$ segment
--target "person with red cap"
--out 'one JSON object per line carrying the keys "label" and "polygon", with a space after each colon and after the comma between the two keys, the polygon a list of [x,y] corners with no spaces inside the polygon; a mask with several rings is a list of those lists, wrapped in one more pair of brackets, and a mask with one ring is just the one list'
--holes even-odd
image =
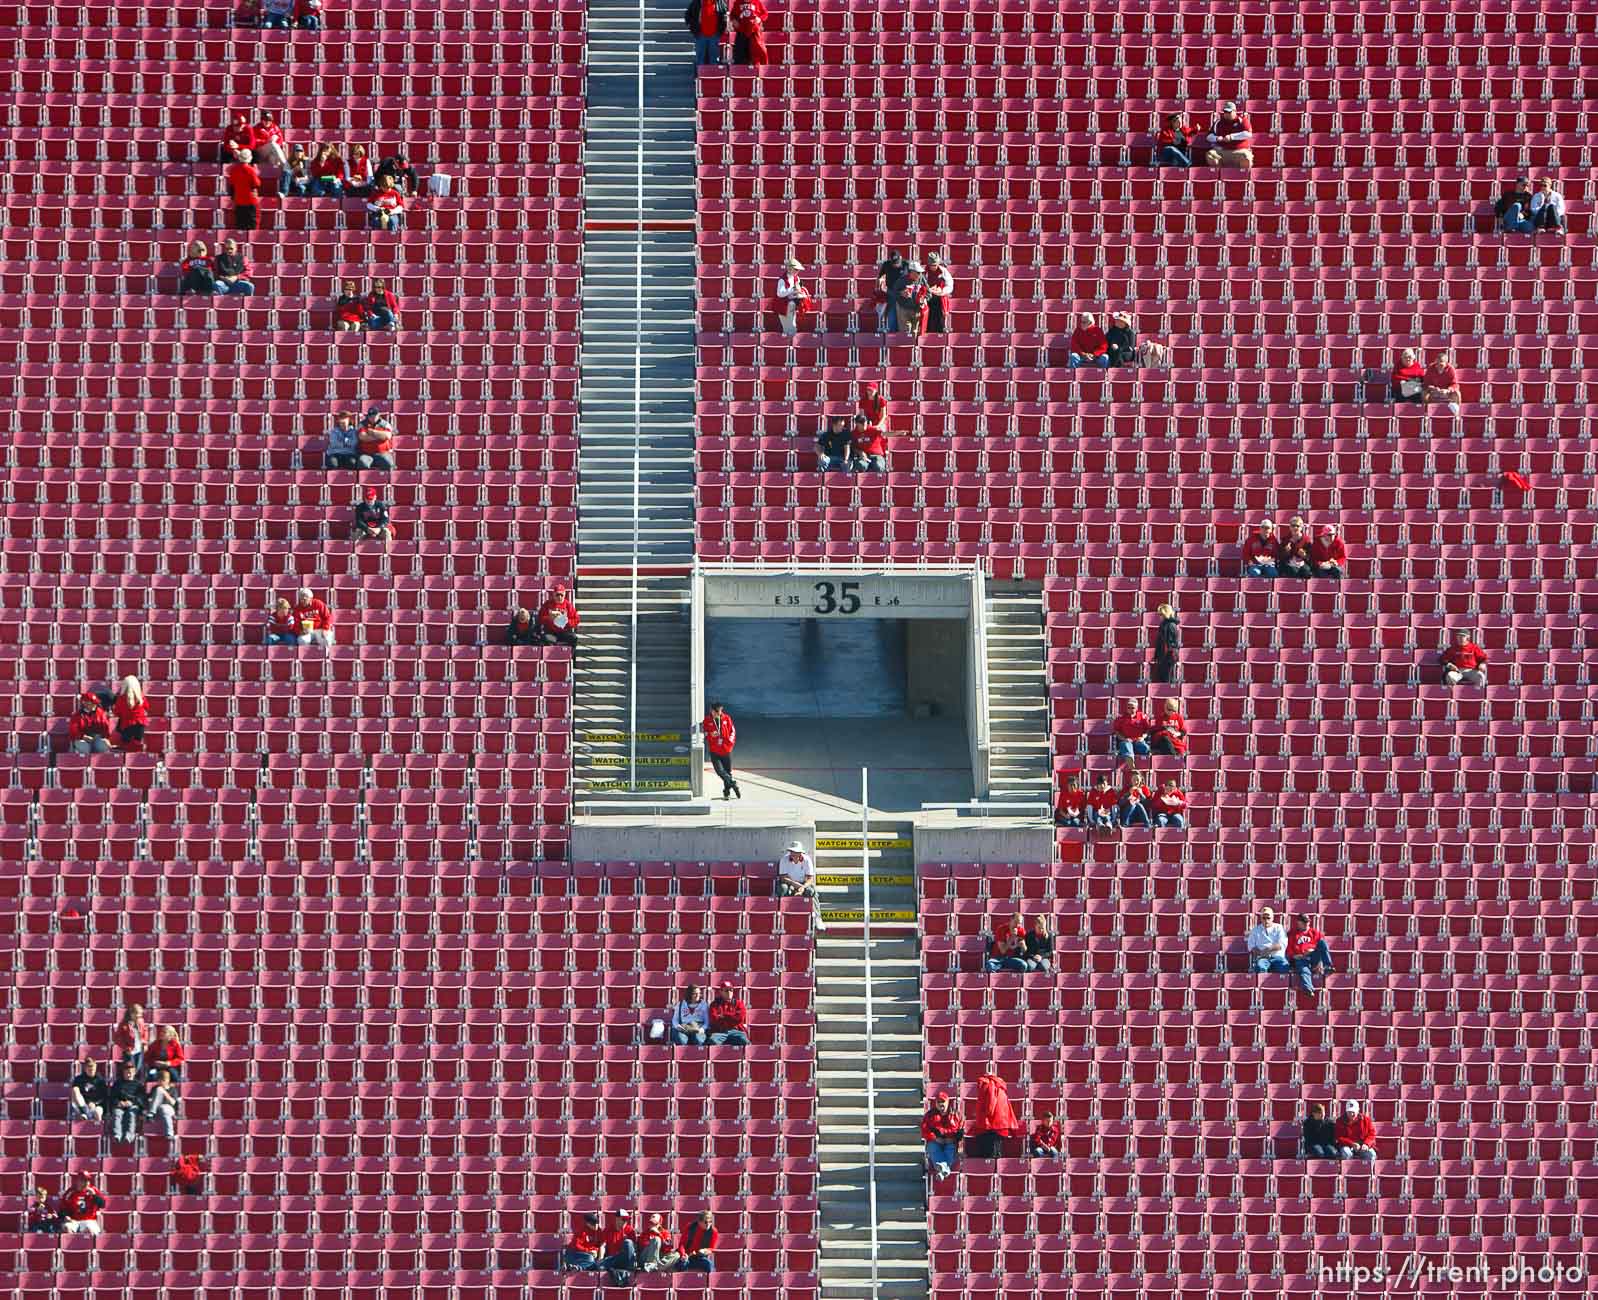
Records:
{"label": "person with red cap", "polygon": [[714,702],[700,725],[713,770],[723,782],[723,800],[730,800],[735,793],[741,800],[741,790],[733,777],[732,756],[736,741],[736,726],[722,703]]}
{"label": "person with red cap", "polygon": [[71,1189],[62,1196],[60,1200],[63,1233],[68,1235],[80,1233],[97,1237],[100,1233],[99,1212],[106,1207],[107,1202],[90,1180],[88,1174],[81,1171],[74,1175]]}
{"label": "person with red cap", "polygon": [[298,591],[293,613],[299,634],[298,639],[301,645],[318,644],[328,647],[334,645],[334,631],[329,607],[307,587],[303,587]]}
{"label": "person with red cap", "polygon": [[964,1125],[960,1113],[953,1105],[949,1092],[941,1091],[936,1094],[933,1105],[924,1115],[921,1128],[928,1164],[935,1178],[944,1179],[950,1177],[958,1155],[958,1147],[964,1136]]}
{"label": "person with red cap", "polygon": [[271,114],[262,114],[261,120],[252,128],[252,142],[250,147],[255,157],[279,169],[285,168],[287,163],[287,143],[285,135]]}
{"label": "person with red cap", "polygon": [[1320,535],[1311,546],[1310,557],[1313,576],[1341,580],[1347,565],[1346,548],[1334,525],[1326,524],[1320,529]]}
{"label": "person with red cap", "polygon": [[363,499],[355,504],[353,510],[353,539],[358,542],[365,541],[389,541],[392,536],[389,510],[386,503],[382,502],[376,487],[367,487],[364,491]]}
{"label": "person with red cap", "polygon": [[764,0],[733,0],[732,18],[735,33],[733,63],[741,65],[762,66],[771,62],[765,39],[764,24],[770,16]]}
{"label": "person with red cap", "polygon": [[259,223],[259,203],[263,183],[261,174],[254,164],[252,149],[244,149],[238,154],[238,159],[227,168],[226,175],[233,203],[233,227],[240,230],[256,230]]}
{"label": "person with red cap", "polygon": [[111,720],[101,705],[98,695],[92,691],[84,691],[80,697],[78,709],[67,723],[68,744],[73,753],[83,755],[103,753],[110,751]]}
{"label": "person with red cap", "polygon": [[550,595],[539,608],[537,619],[541,639],[545,645],[561,644],[573,648],[577,646],[577,629],[580,624],[580,616],[564,582],[556,582]]}
{"label": "person with red cap", "polygon": [[864,416],[871,427],[887,432],[888,405],[877,382],[871,381],[861,385],[858,405],[860,414]]}
{"label": "person with red cap", "polygon": [[1108,339],[1093,314],[1081,314],[1069,341],[1070,365],[1074,368],[1091,366],[1106,369],[1110,363]]}
{"label": "person with red cap", "polygon": [[749,1046],[747,1009],[742,999],[738,997],[731,981],[724,981],[715,998],[709,1005],[709,1042],[714,1045]]}
{"label": "person with red cap", "polygon": [[1485,686],[1487,682],[1485,667],[1488,660],[1488,653],[1472,640],[1465,630],[1457,630],[1454,635],[1452,644],[1443,652],[1441,658],[1444,669],[1444,681],[1452,687],[1462,683],[1478,686]]}

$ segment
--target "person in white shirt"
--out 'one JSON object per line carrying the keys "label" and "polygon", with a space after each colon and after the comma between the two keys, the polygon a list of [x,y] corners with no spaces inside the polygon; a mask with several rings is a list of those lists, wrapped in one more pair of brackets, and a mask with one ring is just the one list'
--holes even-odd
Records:
{"label": "person in white shirt", "polygon": [[1288,973],[1290,968],[1285,956],[1287,943],[1285,929],[1275,921],[1273,909],[1264,906],[1258,913],[1258,923],[1248,931],[1247,942],[1251,969],[1258,973]]}
{"label": "person in white shirt", "polygon": [[819,902],[815,886],[815,870],[813,861],[800,841],[796,840],[788,845],[784,855],[777,863],[776,891],[779,897],[803,897],[812,900],[815,912],[815,924],[818,931],[826,928],[819,915]]}
{"label": "person in white shirt", "polygon": [[1544,177],[1538,190],[1532,196],[1530,206],[1531,223],[1535,229],[1563,230],[1565,225],[1565,198],[1555,187],[1552,177]]}
{"label": "person in white shirt", "polygon": [[948,329],[948,304],[953,292],[953,282],[951,274],[938,253],[932,252],[927,255],[925,282],[928,295],[928,307],[924,333],[945,333]]}
{"label": "person in white shirt", "polygon": [[709,1008],[700,985],[689,985],[683,998],[678,1004],[673,1014],[671,1024],[671,1035],[673,1043],[679,1045],[705,1045],[709,1030]]}
{"label": "person in white shirt", "polygon": [[810,294],[798,277],[804,268],[796,258],[789,256],[783,264],[783,273],[777,282],[776,293],[779,323],[783,334],[791,336],[797,333],[799,316],[809,302]]}

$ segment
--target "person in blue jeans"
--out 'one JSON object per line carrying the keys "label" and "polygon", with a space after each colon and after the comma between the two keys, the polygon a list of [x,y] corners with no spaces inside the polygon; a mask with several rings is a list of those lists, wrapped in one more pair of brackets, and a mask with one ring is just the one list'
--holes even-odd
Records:
{"label": "person in blue jeans", "polygon": [[1153,824],[1150,810],[1153,794],[1147,774],[1135,768],[1129,768],[1120,803],[1119,818],[1121,826],[1128,827],[1136,825],[1151,829]]}
{"label": "person in blue jeans", "polygon": [[1273,578],[1278,577],[1277,556],[1277,542],[1274,532],[1274,524],[1269,518],[1259,521],[1256,532],[1244,539],[1242,544],[1243,556],[1243,576]]}
{"label": "person in blue jeans", "polygon": [[922,1132],[928,1164],[933,1176],[940,1179],[949,1177],[958,1156],[958,1146],[964,1135],[962,1117],[953,1106],[949,1093],[940,1091],[936,1096],[933,1106],[923,1115]]}
{"label": "person in blue jeans", "polygon": [[1335,1133],[1335,1123],[1327,1117],[1325,1106],[1318,1102],[1312,1104],[1302,1125],[1301,1157],[1306,1158],[1340,1159]]}
{"label": "person in blue jeans", "polygon": [[1517,180],[1512,188],[1506,190],[1495,203],[1495,213],[1502,228],[1510,233],[1533,233],[1537,227],[1531,216],[1533,197],[1528,179],[1522,178]]}
{"label": "person in blue jeans", "polygon": [[1248,955],[1251,969],[1257,973],[1289,973],[1290,967],[1286,959],[1287,937],[1284,928],[1276,922],[1273,908],[1263,906],[1258,913],[1258,921],[1249,931],[1247,937]]}
{"label": "person in blue jeans", "polygon": [[1286,953],[1289,964],[1305,994],[1313,996],[1315,989],[1313,978],[1314,970],[1318,965],[1330,973],[1334,971],[1332,957],[1323,933],[1314,926],[1310,914],[1301,912],[1296,914],[1294,924],[1288,935]]}
{"label": "person in blue jeans", "polygon": [[672,1015],[671,1034],[673,1044],[705,1046],[709,1035],[709,1008],[700,985],[691,984]]}
{"label": "person in blue jeans", "polygon": [[1092,314],[1082,314],[1070,338],[1069,347],[1071,368],[1086,367],[1109,368],[1110,362],[1108,338]]}
{"label": "person in blue jeans", "polygon": [[1120,712],[1112,722],[1112,750],[1118,761],[1129,762],[1135,758],[1149,757],[1151,753],[1149,737],[1154,725],[1150,718],[1131,696],[1123,698]]}
{"label": "person in blue jeans", "polygon": [[721,63],[721,46],[727,29],[728,11],[726,0],[689,0],[685,13],[685,22],[694,35],[697,66],[717,65]]}
{"label": "person in blue jeans", "polygon": [[984,963],[984,969],[989,973],[1004,971],[1022,973],[1030,971],[1032,967],[1025,954],[1024,931],[1005,930],[994,936],[989,945],[989,954]]}

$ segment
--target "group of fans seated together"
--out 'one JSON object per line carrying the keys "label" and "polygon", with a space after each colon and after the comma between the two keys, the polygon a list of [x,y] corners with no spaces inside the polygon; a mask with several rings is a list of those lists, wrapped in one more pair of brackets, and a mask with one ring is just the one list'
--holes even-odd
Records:
{"label": "group of fans seated together", "polygon": [[1502,192],[1495,204],[1494,213],[1501,228],[1511,233],[1533,234],[1545,230],[1562,232],[1566,225],[1566,199],[1556,186],[1552,177],[1545,176],[1534,192],[1528,178],[1519,178]]}
{"label": "group of fans seated together", "polygon": [[1155,130],[1153,160],[1156,166],[1189,167],[1202,165],[1215,167],[1246,168],[1253,165],[1250,123],[1235,102],[1228,101],[1221,104],[1215,121],[1207,132],[1178,112],[1170,113]]}
{"label": "group of fans seated together", "polygon": [[131,1004],[114,1030],[112,1041],[117,1057],[111,1078],[102,1074],[94,1057],[85,1058],[69,1089],[68,1113],[71,1120],[89,1122],[109,1129],[113,1141],[132,1144],[146,1123],[153,1123],[163,1136],[174,1137],[179,1107],[178,1092],[187,1056],[174,1026],[157,1028],[146,1020],[141,1004]]}
{"label": "group of fans seated together", "polygon": [[731,981],[724,981],[713,999],[706,1000],[704,987],[696,983],[686,987],[673,1010],[669,1022],[658,1017],[652,1019],[648,1027],[649,1040],[658,1043],[668,1036],[672,1044],[678,1046],[750,1046],[748,1010]]}
{"label": "group of fans seated together", "polygon": [[347,410],[338,414],[328,432],[323,458],[324,467],[335,469],[369,469],[385,471],[395,469],[392,454],[397,431],[392,419],[374,406],[358,422],[354,413]]}
{"label": "group of fans seated together", "polygon": [[675,1238],[665,1226],[662,1214],[652,1211],[643,1222],[635,1225],[631,1212],[625,1209],[614,1211],[608,1228],[598,1213],[586,1213],[559,1257],[558,1272],[607,1271],[613,1282],[626,1282],[634,1272],[713,1272],[718,1236],[711,1210],[700,1211]]}
{"label": "group of fans seated together", "polygon": [[1410,404],[1445,404],[1452,414],[1458,414],[1462,400],[1458,376],[1453,364],[1452,354],[1446,351],[1436,354],[1424,367],[1415,349],[1405,348],[1400,353],[1398,364],[1393,367],[1391,381],[1393,402]]}
{"label": "group of fans seated together", "polygon": [[1274,910],[1267,906],[1259,910],[1257,923],[1247,932],[1246,941],[1250,969],[1257,973],[1293,974],[1305,995],[1314,996],[1313,974],[1318,966],[1330,974],[1335,968],[1324,933],[1315,927],[1311,914],[1301,911],[1295,914],[1293,929],[1286,929],[1276,921]]}
{"label": "group of fans seated together", "polygon": [[143,749],[149,720],[149,707],[139,678],[127,674],[114,689],[85,689],[81,694],[77,709],[66,722],[66,746],[73,754],[86,755],[105,753],[115,748],[136,751]]}
{"label": "group of fans seated together", "polygon": [[1132,827],[1181,829],[1187,826],[1188,800],[1180,782],[1174,776],[1157,785],[1150,770],[1138,766],[1138,760],[1154,756],[1184,758],[1189,750],[1189,731],[1179,698],[1164,698],[1156,717],[1148,714],[1132,696],[1124,697],[1110,725],[1109,745],[1111,754],[1123,767],[1119,790],[1110,772],[1101,773],[1097,781],[1085,789],[1078,774],[1068,776],[1058,798],[1054,817],[1058,825],[1091,830]]}
{"label": "group of fans seated together", "polygon": [[989,974],[1004,971],[1023,973],[1043,972],[1053,968],[1055,939],[1049,917],[1041,912],[1028,927],[1023,911],[1017,910],[1009,920],[997,923],[988,942],[984,968]]}
{"label": "group of fans seated together", "polygon": [[1347,570],[1346,547],[1335,526],[1329,523],[1322,526],[1318,537],[1312,537],[1303,516],[1293,516],[1284,532],[1278,533],[1273,521],[1267,518],[1260,521],[1253,532],[1242,539],[1243,576],[1252,578],[1341,579]]}
{"label": "group of fans seated together", "polygon": [[322,0],[242,0],[241,8],[233,15],[233,26],[247,28],[319,30],[321,26]]}
{"label": "group of fans seated together", "polygon": [[335,643],[333,622],[329,606],[308,587],[301,587],[292,603],[285,597],[277,597],[269,614],[264,643],[269,646],[290,645],[319,645],[331,648]]}
{"label": "group of fans seated together", "polygon": [[964,1154],[973,1159],[995,1160],[1005,1153],[1006,1147],[1018,1144],[1021,1151],[1034,1158],[1059,1158],[1063,1151],[1063,1136],[1054,1112],[1045,1107],[1029,1137],[1017,1116],[1003,1080],[991,1072],[978,1079],[975,1101],[969,1119],[963,1119],[949,1092],[938,1091],[923,1116],[922,1129],[928,1173],[938,1181],[951,1176],[964,1146]]}
{"label": "group of fans seated together", "polygon": [[255,292],[243,251],[235,239],[228,237],[213,255],[204,241],[192,241],[184,258],[179,265],[180,295],[228,295],[253,296]]}
{"label": "group of fans seated together", "polygon": [[1101,328],[1095,314],[1081,314],[1069,340],[1069,361],[1072,368],[1094,367],[1104,369],[1119,367],[1163,364],[1167,354],[1163,346],[1151,342],[1139,347],[1132,316],[1128,312],[1116,310],[1107,314],[1108,329]]}
{"label": "group of fans seated together", "polygon": [[392,331],[397,325],[399,304],[386,281],[373,279],[364,293],[355,280],[346,280],[334,305],[334,327],[337,332],[356,332],[362,330]]}
{"label": "group of fans seated together", "polygon": [[576,649],[580,616],[574,601],[565,583],[557,580],[534,617],[525,606],[517,609],[506,627],[505,643],[510,646],[552,645],[559,644]]}
{"label": "group of fans seated together", "polygon": [[826,426],[817,436],[818,467],[820,471],[869,472],[879,473],[887,470],[887,404],[877,383],[869,381],[862,386],[857,409],[853,414],[829,414]]}
{"label": "group of fans seated together", "polygon": [[894,248],[878,267],[874,293],[878,332],[918,335],[948,332],[950,300],[955,289],[952,275],[939,252],[928,251],[924,262],[906,258]]}

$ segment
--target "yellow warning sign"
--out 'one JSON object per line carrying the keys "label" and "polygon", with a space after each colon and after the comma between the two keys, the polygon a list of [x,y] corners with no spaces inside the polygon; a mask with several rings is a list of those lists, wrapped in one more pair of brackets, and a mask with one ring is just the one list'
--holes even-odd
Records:
{"label": "yellow warning sign", "polygon": [[[830,886],[846,886],[860,882],[861,878],[858,874],[834,873],[817,873],[818,884]],[[908,874],[889,874],[871,873],[870,878],[871,884],[888,886],[901,885],[913,885],[914,877]]]}
{"label": "yellow warning sign", "polygon": [[[635,761],[640,766],[685,766],[689,760],[685,757],[659,756],[638,756]],[[588,760],[588,765],[596,767],[627,767],[630,763],[628,757],[616,755],[599,755]]]}
{"label": "yellow warning sign", "polygon": [[[862,909],[825,909],[821,911],[822,920],[828,923],[841,922],[862,922],[865,916]],[[914,911],[900,910],[873,909],[871,915],[872,922],[912,921],[916,918]]]}
{"label": "yellow warning sign", "polygon": [[[593,731],[582,733],[581,738],[585,741],[598,744],[624,743],[632,733],[617,731]],[[648,743],[681,742],[684,738],[681,732],[643,732],[636,735],[637,740]]]}
{"label": "yellow warning sign", "polygon": [[587,788],[591,791],[633,790],[642,791],[687,790],[691,787],[688,781],[641,781],[634,783],[618,780],[616,781],[602,781],[589,783]]}
{"label": "yellow warning sign", "polygon": [[[815,842],[815,847],[818,851],[827,850],[859,850],[863,847],[861,837],[818,837]],[[912,841],[908,839],[889,837],[871,837],[869,842],[872,849],[908,849],[912,847]]]}

